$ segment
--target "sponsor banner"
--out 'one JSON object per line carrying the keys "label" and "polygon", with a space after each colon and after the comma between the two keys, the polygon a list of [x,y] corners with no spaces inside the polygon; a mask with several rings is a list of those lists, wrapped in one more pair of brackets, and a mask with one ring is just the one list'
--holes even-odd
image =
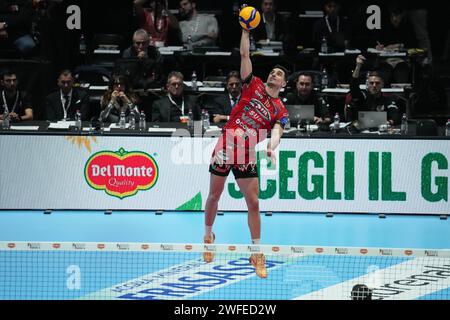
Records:
{"label": "sponsor banner", "polygon": [[[0,135],[1,150],[9,150],[0,154],[0,161],[9,165],[0,167],[0,209],[32,209],[151,210],[203,210],[209,187],[209,160],[217,138],[133,137],[102,136],[98,137],[77,137],[76,144],[71,137],[57,136],[28,136]],[[260,143],[257,148],[260,182],[260,207],[262,211],[321,212],[360,212],[426,214],[441,214],[448,211],[450,144],[450,140],[350,139],[283,139],[278,151],[276,167],[269,163],[264,151],[267,142]],[[229,175],[220,204],[220,210],[235,211],[246,211],[246,205],[232,174]],[[70,190],[70,197],[62,195]]]}

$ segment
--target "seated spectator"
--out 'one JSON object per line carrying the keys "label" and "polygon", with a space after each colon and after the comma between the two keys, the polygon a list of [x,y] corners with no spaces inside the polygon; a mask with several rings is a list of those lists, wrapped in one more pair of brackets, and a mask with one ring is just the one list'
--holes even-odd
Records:
{"label": "seated spectator", "polygon": [[126,120],[128,123],[129,117],[135,117],[137,121],[139,117],[139,110],[138,106],[139,98],[133,91],[126,77],[122,75],[112,75],[108,90],[104,94],[100,102],[101,107],[100,120],[109,123],[118,123],[121,112],[125,112]]}
{"label": "seated spectator", "polygon": [[400,123],[400,113],[398,107],[392,97],[387,96],[382,93],[382,89],[384,86],[384,82],[382,76],[376,72],[369,73],[367,79],[367,92],[363,92],[360,88],[359,83],[360,70],[365,61],[365,56],[359,55],[356,59],[356,66],[350,82],[350,94],[351,96],[349,105],[346,106],[346,114],[349,121],[357,120],[358,116],[358,111],[374,111],[387,112],[387,118],[391,125],[396,125]]}
{"label": "seated spectator", "polygon": [[14,49],[22,55],[29,55],[36,48],[36,44],[33,38],[30,34],[33,15],[32,1],[7,0],[9,1],[0,1],[0,48],[5,49]]}
{"label": "seated spectator", "polygon": [[[376,46],[376,49],[382,51],[397,51],[409,48],[413,48],[417,47],[417,42],[412,32],[411,31],[413,28],[406,14],[400,7],[392,5],[390,7],[389,22],[381,29],[381,36]],[[398,57],[393,57],[389,58],[379,58],[377,62],[378,66],[377,69],[384,74],[387,85],[393,82],[396,83],[406,83],[410,82],[410,68],[406,59]]]}
{"label": "seated spectator", "polygon": [[315,124],[324,124],[331,123],[330,110],[328,110],[327,105],[319,96],[314,90],[314,84],[312,75],[306,72],[299,72],[296,82],[296,87],[293,92],[287,93],[285,104],[290,105],[314,105],[314,109],[315,113],[314,120]]}
{"label": "seated spectator", "polygon": [[228,121],[231,112],[233,108],[239,101],[241,97],[242,87],[242,80],[240,79],[240,75],[238,71],[231,71],[226,78],[226,87],[227,95],[221,95],[216,97],[213,101],[214,106],[214,110],[212,110],[213,120],[214,123],[218,123],[222,121]]}
{"label": "seated spectator", "polygon": [[205,14],[199,14],[197,10],[197,0],[180,0],[180,15],[183,20],[179,22],[180,26],[183,44],[188,44],[188,40],[190,37],[193,47],[206,46],[215,46],[218,35],[218,22],[214,16]]}
{"label": "seated spectator", "polygon": [[195,97],[184,94],[183,80],[184,78],[182,74],[174,71],[169,74],[167,80],[166,88],[168,92],[167,96],[160,98],[153,103],[152,110],[152,122],[180,122],[180,116],[187,116],[190,109],[193,111],[194,120],[200,120],[200,111],[196,101]]}
{"label": "seated spectator", "polygon": [[30,96],[24,91],[18,90],[19,82],[16,72],[10,70],[6,70],[1,77],[1,86],[3,89],[0,95],[1,99],[0,108],[0,119],[3,120],[3,115],[5,111],[9,114],[10,122],[17,122],[29,120],[33,120],[33,110]]}
{"label": "seated spectator", "polygon": [[74,119],[76,111],[80,111],[82,121],[87,120],[89,108],[89,95],[84,91],[74,87],[74,79],[71,70],[63,70],[59,76],[57,82],[59,90],[47,96],[45,101],[46,109],[46,118],[50,121],[56,121],[68,119]]}
{"label": "seated spectator", "polygon": [[133,69],[131,83],[134,88],[148,88],[159,81],[161,72],[160,68],[161,60],[161,56],[157,48],[149,44],[149,34],[143,29],[138,29],[133,36],[133,45],[124,51],[122,55],[124,59],[138,59],[139,61],[138,65]]}
{"label": "seated spectator", "polygon": [[[150,45],[155,46],[166,46],[176,44],[179,42],[180,34],[178,19],[168,10],[168,5],[167,0],[135,0],[134,5],[139,24],[141,28],[147,31],[150,37]],[[145,4],[149,8],[144,8]]]}
{"label": "seated spectator", "polygon": [[349,46],[350,30],[349,24],[346,18],[339,15],[340,6],[336,0],[325,0],[323,9],[324,13],[324,17],[315,22],[313,28],[313,41],[316,49],[320,51],[323,38],[325,38],[327,42],[328,52],[342,51]]}
{"label": "seated spectator", "polygon": [[276,5],[275,0],[261,0],[261,22],[259,26],[252,32],[254,37],[255,41],[265,40],[280,41],[284,41],[287,35],[287,27],[285,19],[280,14],[276,12]]}

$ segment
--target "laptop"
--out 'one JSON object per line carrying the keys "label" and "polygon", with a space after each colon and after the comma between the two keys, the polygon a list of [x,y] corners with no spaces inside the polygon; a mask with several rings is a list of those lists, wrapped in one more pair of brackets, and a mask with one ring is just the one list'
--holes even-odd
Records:
{"label": "laptop", "polygon": [[359,111],[358,114],[358,120],[361,127],[361,129],[368,129],[377,128],[381,125],[382,125],[386,124],[387,120],[387,112],[377,111]]}
{"label": "laptop", "polygon": [[314,112],[315,106],[313,105],[286,105],[286,109],[288,110],[289,114],[289,118],[292,126],[296,126],[298,123],[303,124],[301,123],[306,123],[308,122],[312,124],[314,123]]}

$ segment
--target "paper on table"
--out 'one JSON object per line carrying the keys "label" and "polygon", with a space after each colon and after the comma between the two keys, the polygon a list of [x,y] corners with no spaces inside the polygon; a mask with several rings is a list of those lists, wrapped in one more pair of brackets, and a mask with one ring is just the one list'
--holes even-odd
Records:
{"label": "paper on table", "polygon": [[210,52],[209,51],[205,52],[205,55],[208,56],[231,56],[232,53],[230,52]]}
{"label": "paper on table", "polygon": [[[117,123],[114,123],[110,125],[109,128],[112,129],[121,129]],[[129,125],[129,123],[126,123],[125,125],[125,129],[128,129]]]}
{"label": "paper on table", "polygon": [[59,121],[55,123],[50,123],[50,124],[48,128],[51,129],[69,129],[70,126],[75,126],[75,121]]}
{"label": "paper on table", "polygon": [[211,87],[202,87],[198,88],[199,91],[204,92],[224,92],[225,90],[225,88]]}
{"label": "paper on table", "polygon": [[157,132],[172,133],[177,131],[177,128],[150,128],[149,127],[148,132]]}
{"label": "paper on table", "polygon": [[14,130],[29,131],[37,131],[39,128],[39,126],[12,126],[11,125],[10,130]]}

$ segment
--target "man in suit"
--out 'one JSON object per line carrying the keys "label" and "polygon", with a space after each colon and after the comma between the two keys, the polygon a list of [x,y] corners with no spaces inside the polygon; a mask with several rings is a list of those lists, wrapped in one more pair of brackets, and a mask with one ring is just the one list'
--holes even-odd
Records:
{"label": "man in suit", "polygon": [[180,116],[187,116],[190,110],[192,110],[194,120],[200,120],[200,114],[199,106],[197,105],[195,97],[184,94],[183,81],[184,77],[182,73],[174,71],[168,75],[166,87],[168,95],[159,99],[154,102],[152,108],[152,122],[180,122]]}
{"label": "man in suit", "polygon": [[74,119],[76,111],[79,110],[81,114],[81,120],[88,120],[87,117],[89,109],[89,98],[87,93],[78,89],[73,87],[74,81],[71,71],[65,70],[60,73],[57,82],[59,89],[46,97],[46,116],[48,121],[57,121],[65,119]]}
{"label": "man in suit", "polygon": [[213,122],[218,123],[222,121],[227,121],[231,112],[232,108],[237,104],[241,96],[242,88],[242,82],[238,71],[232,71],[227,75],[226,82],[227,95],[222,95],[218,96],[213,100],[214,108],[212,112],[213,116]]}
{"label": "man in suit", "polygon": [[261,25],[257,28],[252,31],[255,41],[265,40],[280,41],[286,41],[288,34],[288,28],[285,20],[280,14],[276,12],[276,7],[275,0],[262,0],[261,3]]}

